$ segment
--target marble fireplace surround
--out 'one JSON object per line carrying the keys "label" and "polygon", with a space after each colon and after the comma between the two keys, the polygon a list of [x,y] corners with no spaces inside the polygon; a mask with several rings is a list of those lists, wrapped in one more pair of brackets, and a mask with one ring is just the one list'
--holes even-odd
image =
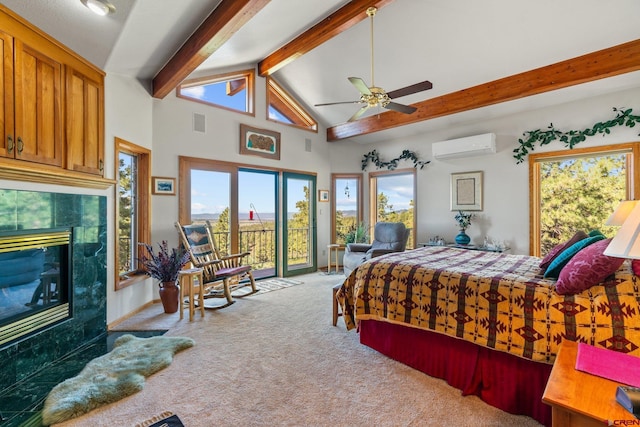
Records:
{"label": "marble fireplace surround", "polygon": [[5,389],[20,383],[64,356],[106,334],[107,226],[106,196],[0,189],[0,233],[9,234],[13,231],[57,229],[68,228],[72,230],[72,272],[71,279],[72,305],[70,318],[55,324],[17,341],[8,343],[0,347],[0,360],[4,361],[0,374],[0,389]]}

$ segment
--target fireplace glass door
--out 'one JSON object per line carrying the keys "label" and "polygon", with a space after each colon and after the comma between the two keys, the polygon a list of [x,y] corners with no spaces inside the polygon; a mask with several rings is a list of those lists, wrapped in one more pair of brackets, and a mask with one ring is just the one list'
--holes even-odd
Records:
{"label": "fireplace glass door", "polygon": [[16,338],[13,334],[17,331],[29,333],[35,318],[36,327],[41,327],[41,321],[47,322],[57,316],[57,310],[68,314],[69,301],[68,278],[69,254],[69,231],[57,231],[44,234],[23,234],[0,238],[0,344]]}

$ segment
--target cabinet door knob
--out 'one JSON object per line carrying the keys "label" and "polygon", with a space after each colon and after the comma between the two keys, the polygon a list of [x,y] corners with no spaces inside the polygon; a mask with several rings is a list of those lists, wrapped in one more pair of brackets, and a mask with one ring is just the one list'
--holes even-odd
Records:
{"label": "cabinet door knob", "polygon": [[13,137],[10,135],[8,135],[7,140],[7,147],[8,153],[12,153],[14,148],[14,146]]}
{"label": "cabinet door knob", "polygon": [[22,138],[20,137],[18,137],[17,150],[18,153],[21,154],[24,148],[24,144]]}

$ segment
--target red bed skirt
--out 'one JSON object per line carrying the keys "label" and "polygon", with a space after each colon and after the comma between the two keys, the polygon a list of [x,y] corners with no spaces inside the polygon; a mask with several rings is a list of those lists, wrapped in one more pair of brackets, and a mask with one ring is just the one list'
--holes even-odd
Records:
{"label": "red bed skirt", "polygon": [[391,358],[423,372],[431,376],[443,379],[450,385],[461,390],[463,395],[476,395],[488,404],[510,413],[529,416],[546,426],[551,426],[551,407],[541,401],[553,365],[535,362],[502,352],[482,347],[472,343],[437,333],[380,321],[366,320],[360,322],[360,342]]}

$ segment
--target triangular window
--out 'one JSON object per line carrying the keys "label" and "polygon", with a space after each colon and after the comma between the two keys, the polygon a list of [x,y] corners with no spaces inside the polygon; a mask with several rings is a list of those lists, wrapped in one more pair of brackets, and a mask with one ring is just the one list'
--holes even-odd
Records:
{"label": "triangular window", "polygon": [[276,122],[317,132],[318,130],[318,125],[316,121],[272,78],[267,78],[267,98],[268,108],[267,119]]}
{"label": "triangular window", "polygon": [[178,97],[222,108],[247,114],[254,115],[254,86],[255,74],[254,70],[245,70],[236,72],[217,75],[194,79],[185,80],[177,89],[177,95]]}

